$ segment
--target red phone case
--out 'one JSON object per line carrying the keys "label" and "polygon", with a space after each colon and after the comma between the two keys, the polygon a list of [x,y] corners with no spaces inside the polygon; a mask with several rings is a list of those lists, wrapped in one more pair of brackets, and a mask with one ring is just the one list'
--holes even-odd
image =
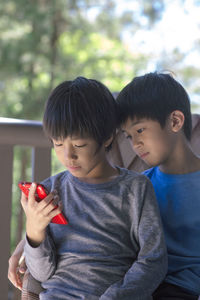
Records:
{"label": "red phone case", "polygon": [[[45,188],[42,184],[37,184],[35,198],[37,202],[39,202],[47,196],[48,194],[47,190]],[[30,182],[20,181],[18,184],[18,185],[21,190],[26,196],[28,198],[30,187],[32,183]],[[52,218],[51,222],[53,223],[67,225],[68,223],[68,222],[62,213],[59,214]],[[59,206],[55,206],[56,209]]]}

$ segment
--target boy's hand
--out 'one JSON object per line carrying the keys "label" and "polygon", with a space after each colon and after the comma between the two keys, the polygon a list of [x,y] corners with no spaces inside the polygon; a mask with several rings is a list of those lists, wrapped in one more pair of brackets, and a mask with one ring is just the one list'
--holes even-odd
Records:
{"label": "boy's hand", "polygon": [[8,275],[8,277],[12,284],[17,288],[21,290],[22,288],[22,277],[25,272],[27,267],[26,266],[24,256],[22,259],[22,255],[24,247],[24,240],[22,240],[17,246],[15,250],[11,256],[9,260]]}
{"label": "boy's hand", "polygon": [[[39,202],[38,203],[35,199],[36,187],[36,183],[32,183],[30,188],[28,200],[23,192],[22,194],[21,203],[23,208],[26,215],[26,229],[27,237],[31,246],[36,247],[44,240],[45,236],[45,230],[47,226],[50,222],[52,218],[61,212],[61,208],[58,202],[59,198],[56,191],[49,193],[46,198]],[[55,209],[55,205],[59,206]]]}
{"label": "boy's hand", "polygon": [[23,259],[20,264],[21,265],[18,265],[19,261],[17,257],[13,256],[11,256],[11,258],[9,260],[8,277],[12,284],[17,288],[21,290],[22,288],[22,276],[23,276],[25,272],[27,267],[26,266],[24,257]]}

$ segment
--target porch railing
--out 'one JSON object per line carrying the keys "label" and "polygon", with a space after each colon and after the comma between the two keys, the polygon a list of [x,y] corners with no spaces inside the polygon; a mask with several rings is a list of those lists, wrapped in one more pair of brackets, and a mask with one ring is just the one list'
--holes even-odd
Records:
{"label": "porch railing", "polygon": [[0,118],[0,195],[0,237],[1,241],[0,266],[0,299],[9,299],[8,295],[9,293],[9,283],[7,277],[8,265],[8,261],[10,254],[10,244],[11,218],[12,198],[13,170],[13,162],[14,146],[28,146],[32,148],[32,180],[39,181],[49,176],[51,172],[51,146],[49,141],[44,135],[42,128],[42,123],[37,121],[20,120],[16,119]]}

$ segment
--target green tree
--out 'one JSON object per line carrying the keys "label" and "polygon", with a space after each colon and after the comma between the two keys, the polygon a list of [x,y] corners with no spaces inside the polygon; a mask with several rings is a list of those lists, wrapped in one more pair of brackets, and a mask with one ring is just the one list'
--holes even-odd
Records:
{"label": "green tree", "polygon": [[[115,1],[63,0],[20,0],[16,1],[10,0],[0,2],[0,41],[1,45],[0,52],[0,94],[1,116],[31,119],[41,119],[44,102],[49,92],[57,83],[66,79],[71,79],[79,75],[96,78],[106,83],[111,90],[118,90],[132,77],[136,75],[139,69],[144,69],[148,58],[138,53],[133,53],[123,42],[122,31],[130,26],[135,27],[139,26],[138,12],[125,11],[118,15],[115,10]],[[152,10],[156,14],[158,10],[154,4],[151,11],[146,8],[140,11],[152,18]],[[149,1],[152,5],[155,1]],[[92,17],[94,11],[96,16]]]}

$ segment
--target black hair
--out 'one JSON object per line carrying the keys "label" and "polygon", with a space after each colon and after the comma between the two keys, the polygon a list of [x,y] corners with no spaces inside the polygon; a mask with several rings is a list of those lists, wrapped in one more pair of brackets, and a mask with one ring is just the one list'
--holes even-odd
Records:
{"label": "black hair", "polygon": [[[100,146],[113,135],[115,135],[117,124],[117,115],[116,102],[113,96],[106,86],[99,82],[93,79],[89,79],[82,77],[78,77],[72,81],[65,81],[60,84],[52,91],[47,100],[43,120],[44,131],[50,139],[63,139],[69,136],[76,135],[80,135],[82,138],[86,136],[94,139],[98,144]],[[111,147],[111,144],[107,149],[108,151]]]}
{"label": "black hair", "polygon": [[145,118],[154,120],[159,122],[162,128],[164,128],[168,116],[175,110],[179,110],[184,114],[185,118],[184,127],[183,125],[184,134],[189,141],[191,137],[192,124],[191,117],[190,101],[189,97],[187,93],[183,87],[179,82],[175,80],[171,74],[160,73],[156,72],[151,72],[153,73],[148,73],[142,76],[136,77],[126,86],[123,89],[119,94],[116,99],[118,106],[118,125],[122,124],[129,118],[133,119],[134,117],[139,118]]}

